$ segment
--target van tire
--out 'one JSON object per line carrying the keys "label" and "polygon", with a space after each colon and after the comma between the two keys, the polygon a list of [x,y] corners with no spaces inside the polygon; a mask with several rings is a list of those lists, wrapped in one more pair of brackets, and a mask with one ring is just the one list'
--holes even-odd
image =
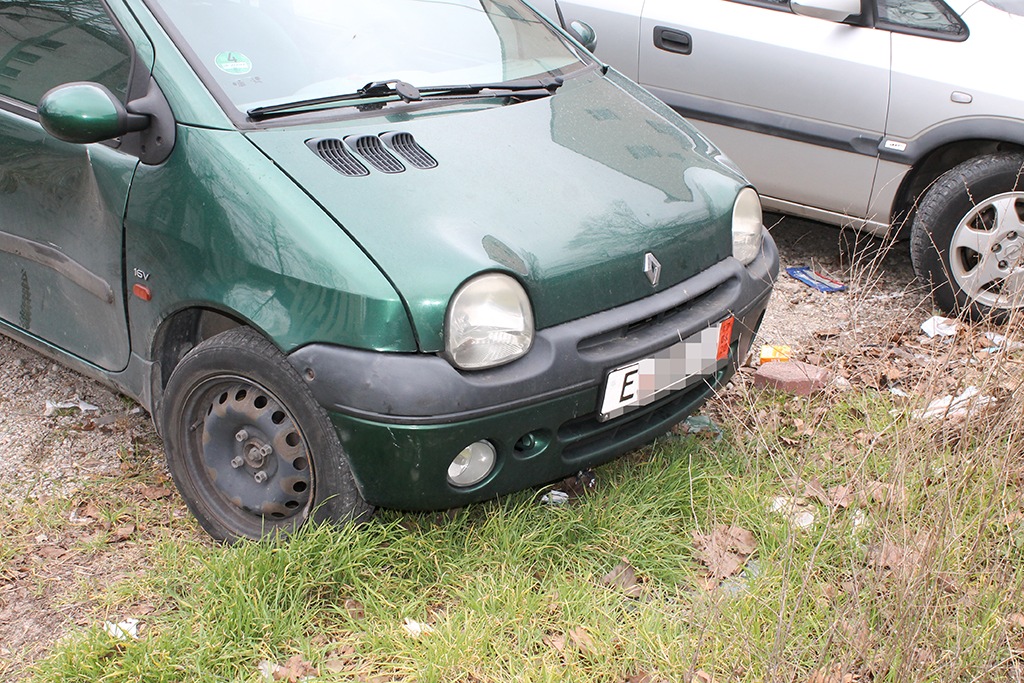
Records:
{"label": "van tire", "polygon": [[1014,311],[1024,308],[1024,231],[1021,227],[1024,216],[1024,153],[1001,153],[976,157],[960,164],[941,176],[923,196],[917,209],[911,232],[911,257],[917,276],[931,283],[936,304],[946,312],[964,315],[973,320],[991,319],[997,322],[1005,321]]}

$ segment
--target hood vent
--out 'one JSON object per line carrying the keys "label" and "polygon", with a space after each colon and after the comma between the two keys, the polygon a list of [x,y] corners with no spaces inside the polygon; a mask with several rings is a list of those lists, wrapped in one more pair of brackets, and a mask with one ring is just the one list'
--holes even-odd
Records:
{"label": "hood vent", "polygon": [[345,145],[342,140],[331,138],[308,140],[306,144],[334,169],[343,175],[353,177],[368,176],[369,172],[354,156]]}
{"label": "hood vent", "polygon": [[404,132],[390,132],[382,135],[381,137],[385,144],[404,158],[413,166],[420,169],[429,169],[437,167],[438,162],[417,143],[411,134]]}
{"label": "hood vent", "polygon": [[378,136],[369,135],[349,136],[344,141],[361,156],[379,171],[391,174],[400,173],[406,170],[404,165],[386,149]]}
{"label": "hood vent", "polygon": [[412,135],[406,132],[390,132],[379,135],[360,135],[348,136],[343,140],[335,138],[320,138],[308,140],[306,144],[322,159],[342,175],[353,177],[368,176],[369,172],[356,155],[362,158],[374,168],[384,173],[395,174],[404,172],[406,168],[398,157],[402,158],[411,166],[418,169],[432,169],[438,166],[437,160],[418,144]]}

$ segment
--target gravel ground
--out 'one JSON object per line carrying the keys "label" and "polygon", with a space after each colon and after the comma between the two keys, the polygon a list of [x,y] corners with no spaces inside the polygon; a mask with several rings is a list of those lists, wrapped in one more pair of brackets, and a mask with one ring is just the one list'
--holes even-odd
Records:
{"label": "gravel ground", "polygon": [[[867,337],[883,328],[895,325],[918,325],[933,314],[929,290],[916,279],[910,262],[908,242],[890,242],[805,220],[768,214],[765,219],[780,249],[781,273],[759,336],[762,343],[791,345],[795,353],[800,354],[817,345],[814,340],[823,336],[835,337],[835,331],[851,333],[842,337],[861,343],[869,343]],[[786,274],[785,267],[809,266],[819,273],[847,284],[847,292],[821,293]]]}
{"label": "gravel ground", "polygon": [[[151,481],[165,481],[159,441],[147,414],[125,398],[99,384],[50,361],[14,341],[0,337],[0,496],[13,515],[30,515],[36,502],[54,498],[88,502],[90,483],[116,476],[129,461],[134,468],[142,467]],[[832,343],[864,343],[865,336],[893,326],[894,320],[916,325],[931,314],[927,293],[915,285],[905,243],[887,252],[878,241],[803,220],[765,217],[780,247],[783,267],[805,265],[849,283],[849,292],[824,294],[786,276],[781,276],[762,330],[761,343],[789,344],[798,358],[810,352],[826,338]],[[68,559],[59,554],[61,543],[44,535],[36,539],[37,549],[0,568],[0,679],[15,679],[26,663],[38,657],[62,634],[81,620],[88,607],[74,604],[59,587],[63,581],[103,584],[128,567],[138,572],[140,548],[132,543],[119,544],[116,550]],[[170,516],[185,514],[178,498],[159,501],[168,506]],[[41,591],[40,584],[55,586]]]}
{"label": "gravel ground", "polygon": [[148,415],[128,399],[87,378],[61,366],[10,339],[0,337],[0,489],[9,501],[70,495],[87,484],[92,476],[117,474],[122,454],[131,450],[136,439],[153,430]]}

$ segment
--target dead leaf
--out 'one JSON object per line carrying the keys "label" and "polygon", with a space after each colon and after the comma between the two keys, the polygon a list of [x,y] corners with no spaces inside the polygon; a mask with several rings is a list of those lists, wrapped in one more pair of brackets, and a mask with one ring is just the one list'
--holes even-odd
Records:
{"label": "dead leaf", "polygon": [[879,437],[879,434],[863,428],[859,428],[853,432],[853,436],[856,441],[863,446],[868,446]]}
{"label": "dead leaf", "polygon": [[339,673],[352,670],[357,667],[356,648],[351,645],[345,645],[330,654],[321,667],[331,673]]}
{"label": "dead leaf", "polygon": [[582,653],[593,654],[596,652],[595,643],[585,627],[577,627],[570,630],[568,634],[569,641],[577,647]]}
{"label": "dead leaf", "polygon": [[102,516],[102,512],[98,506],[93,502],[89,501],[78,506],[77,511],[77,516],[80,518],[89,518],[93,520],[99,520]]}
{"label": "dead leaf", "polygon": [[921,553],[915,549],[900,546],[889,541],[885,541],[881,543],[868,546],[868,562],[876,568],[904,574],[910,573],[920,563]]}
{"label": "dead leaf", "polygon": [[557,651],[560,654],[564,654],[566,643],[566,639],[564,635],[558,634],[548,634],[542,638],[542,642],[546,645]]}
{"label": "dead leaf", "polygon": [[814,427],[805,423],[805,421],[799,418],[794,418],[793,422],[796,429],[795,436],[799,437],[804,436],[813,436],[815,432]]}
{"label": "dead leaf", "polygon": [[298,683],[320,675],[317,668],[307,661],[300,655],[294,655],[283,665],[265,661],[261,663],[260,668],[261,673],[275,681],[285,681],[289,683]]}
{"label": "dead leaf", "polygon": [[825,505],[831,505],[831,502],[827,493],[817,478],[815,477],[805,485],[805,496]]}
{"label": "dead leaf", "polygon": [[112,531],[107,539],[107,544],[113,544],[123,542],[132,537],[136,533],[136,528],[134,524],[129,524],[118,527]]}
{"label": "dead leaf", "polygon": [[896,384],[903,377],[903,373],[897,368],[893,366],[887,366],[881,370],[878,385],[882,388]]}
{"label": "dead leaf", "polygon": [[362,603],[354,599],[346,599],[344,602],[344,606],[350,617],[356,620],[360,620],[365,618],[365,609]]}
{"label": "dead leaf", "polygon": [[552,594],[546,596],[545,609],[547,613],[553,615],[558,614],[561,610],[559,593],[557,591]]}
{"label": "dead leaf", "polygon": [[852,501],[851,487],[848,485],[841,485],[833,487],[827,490],[823,487],[817,478],[813,478],[805,487],[805,496],[815,500],[824,505],[835,508],[848,508]]}
{"label": "dead leaf", "polygon": [[1012,627],[1024,629],[1024,614],[1018,613],[1013,613],[1008,616],[1007,620],[1010,626]]}
{"label": "dead leaf", "polygon": [[853,652],[860,653],[867,653],[873,646],[870,627],[863,617],[859,617],[852,619],[844,619],[839,622],[839,630],[845,637]]}
{"label": "dead leaf", "polygon": [[714,678],[707,672],[703,670],[697,670],[691,674],[687,674],[684,678],[685,683],[714,683]]}
{"label": "dead leaf", "polygon": [[105,530],[98,530],[78,538],[81,543],[88,544],[96,543],[100,541],[107,541],[107,534]]}
{"label": "dead leaf", "polygon": [[811,675],[809,679],[809,683],[856,683],[860,678],[853,673],[845,672],[841,666],[836,665],[831,667],[815,670]]}
{"label": "dead leaf", "polygon": [[68,554],[67,550],[53,546],[43,546],[37,550],[37,554],[41,557],[48,560],[56,560],[61,558]]}
{"label": "dead leaf", "polygon": [[624,679],[624,683],[669,683],[667,680],[654,674],[644,671],[640,671]]}
{"label": "dead leaf", "polygon": [[851,486],[847,485],[839,485],[828,489],[828,496],[832,504],[837,507],[845,509],[849,507],[853,501],[852,490]]}
{"label": "dead leaf", "polygon": [[710,576],[702,576],[697,579],[698,588],[699,588],[709,593],[714,591],[719,587],[720,583],[717,578]]}
{"label": "dead leaf", "polygon": [[141,494],[144,497],[149,500],[156,500],[166,498],[170,496],[172,492],[169,488],[161,486],[149,486],[142,489]]}
{"label": "dead leaf", "polygon": [[567,649],[571,646],[583,654],[594,654],[596,650],[594,642],[592,638],[585,627],[577,627],[569,630],[567,634],[549,633],[541,639],[543,643],[556,651],[564,657]]}
{"label": "dead leaf", "polygon": [[605,586],[621,590],[627,597],[634,598],[639,598],[642,593],[642,589],[637,580],[635,570],[626,558],[622,558],[621,562],[602,578],[600,583]]}
{"label": "dead leaf", "polygon": [[723,579],[738,573],[756,548],[756,542],[752,533],[740,527],[721,525],[709,534],[703,534],[697,531],[693,532],[695,548],[694,553],[697,559],[707,566],[709,571],[713,577]]}
{"label": "dead leaf", "polygon": [[862,506],[868,506],[872,503],[901,510],[906,505],[906,491],[904,487],[893,484],[888,484],[878,481],[869,481],[857,494],[858,503]]}

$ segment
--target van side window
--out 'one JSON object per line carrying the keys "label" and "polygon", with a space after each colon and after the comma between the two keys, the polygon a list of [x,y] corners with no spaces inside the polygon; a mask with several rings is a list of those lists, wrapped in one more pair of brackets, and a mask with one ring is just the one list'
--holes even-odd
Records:
{"label": "van side window", "polygon": [[131,61],[131,51],[100,0],[0,0],[0,94],[34,106],[45,92],[56,85],[76,81],[93,81],[106,86],[123,101],[127,90]]}
{"label": "van side window", "polygon": [[966,39],[967,29],[957,15],[940,0],[878,0],[877,5],[878,27],[916,34],[921,34],[955,40]]}

